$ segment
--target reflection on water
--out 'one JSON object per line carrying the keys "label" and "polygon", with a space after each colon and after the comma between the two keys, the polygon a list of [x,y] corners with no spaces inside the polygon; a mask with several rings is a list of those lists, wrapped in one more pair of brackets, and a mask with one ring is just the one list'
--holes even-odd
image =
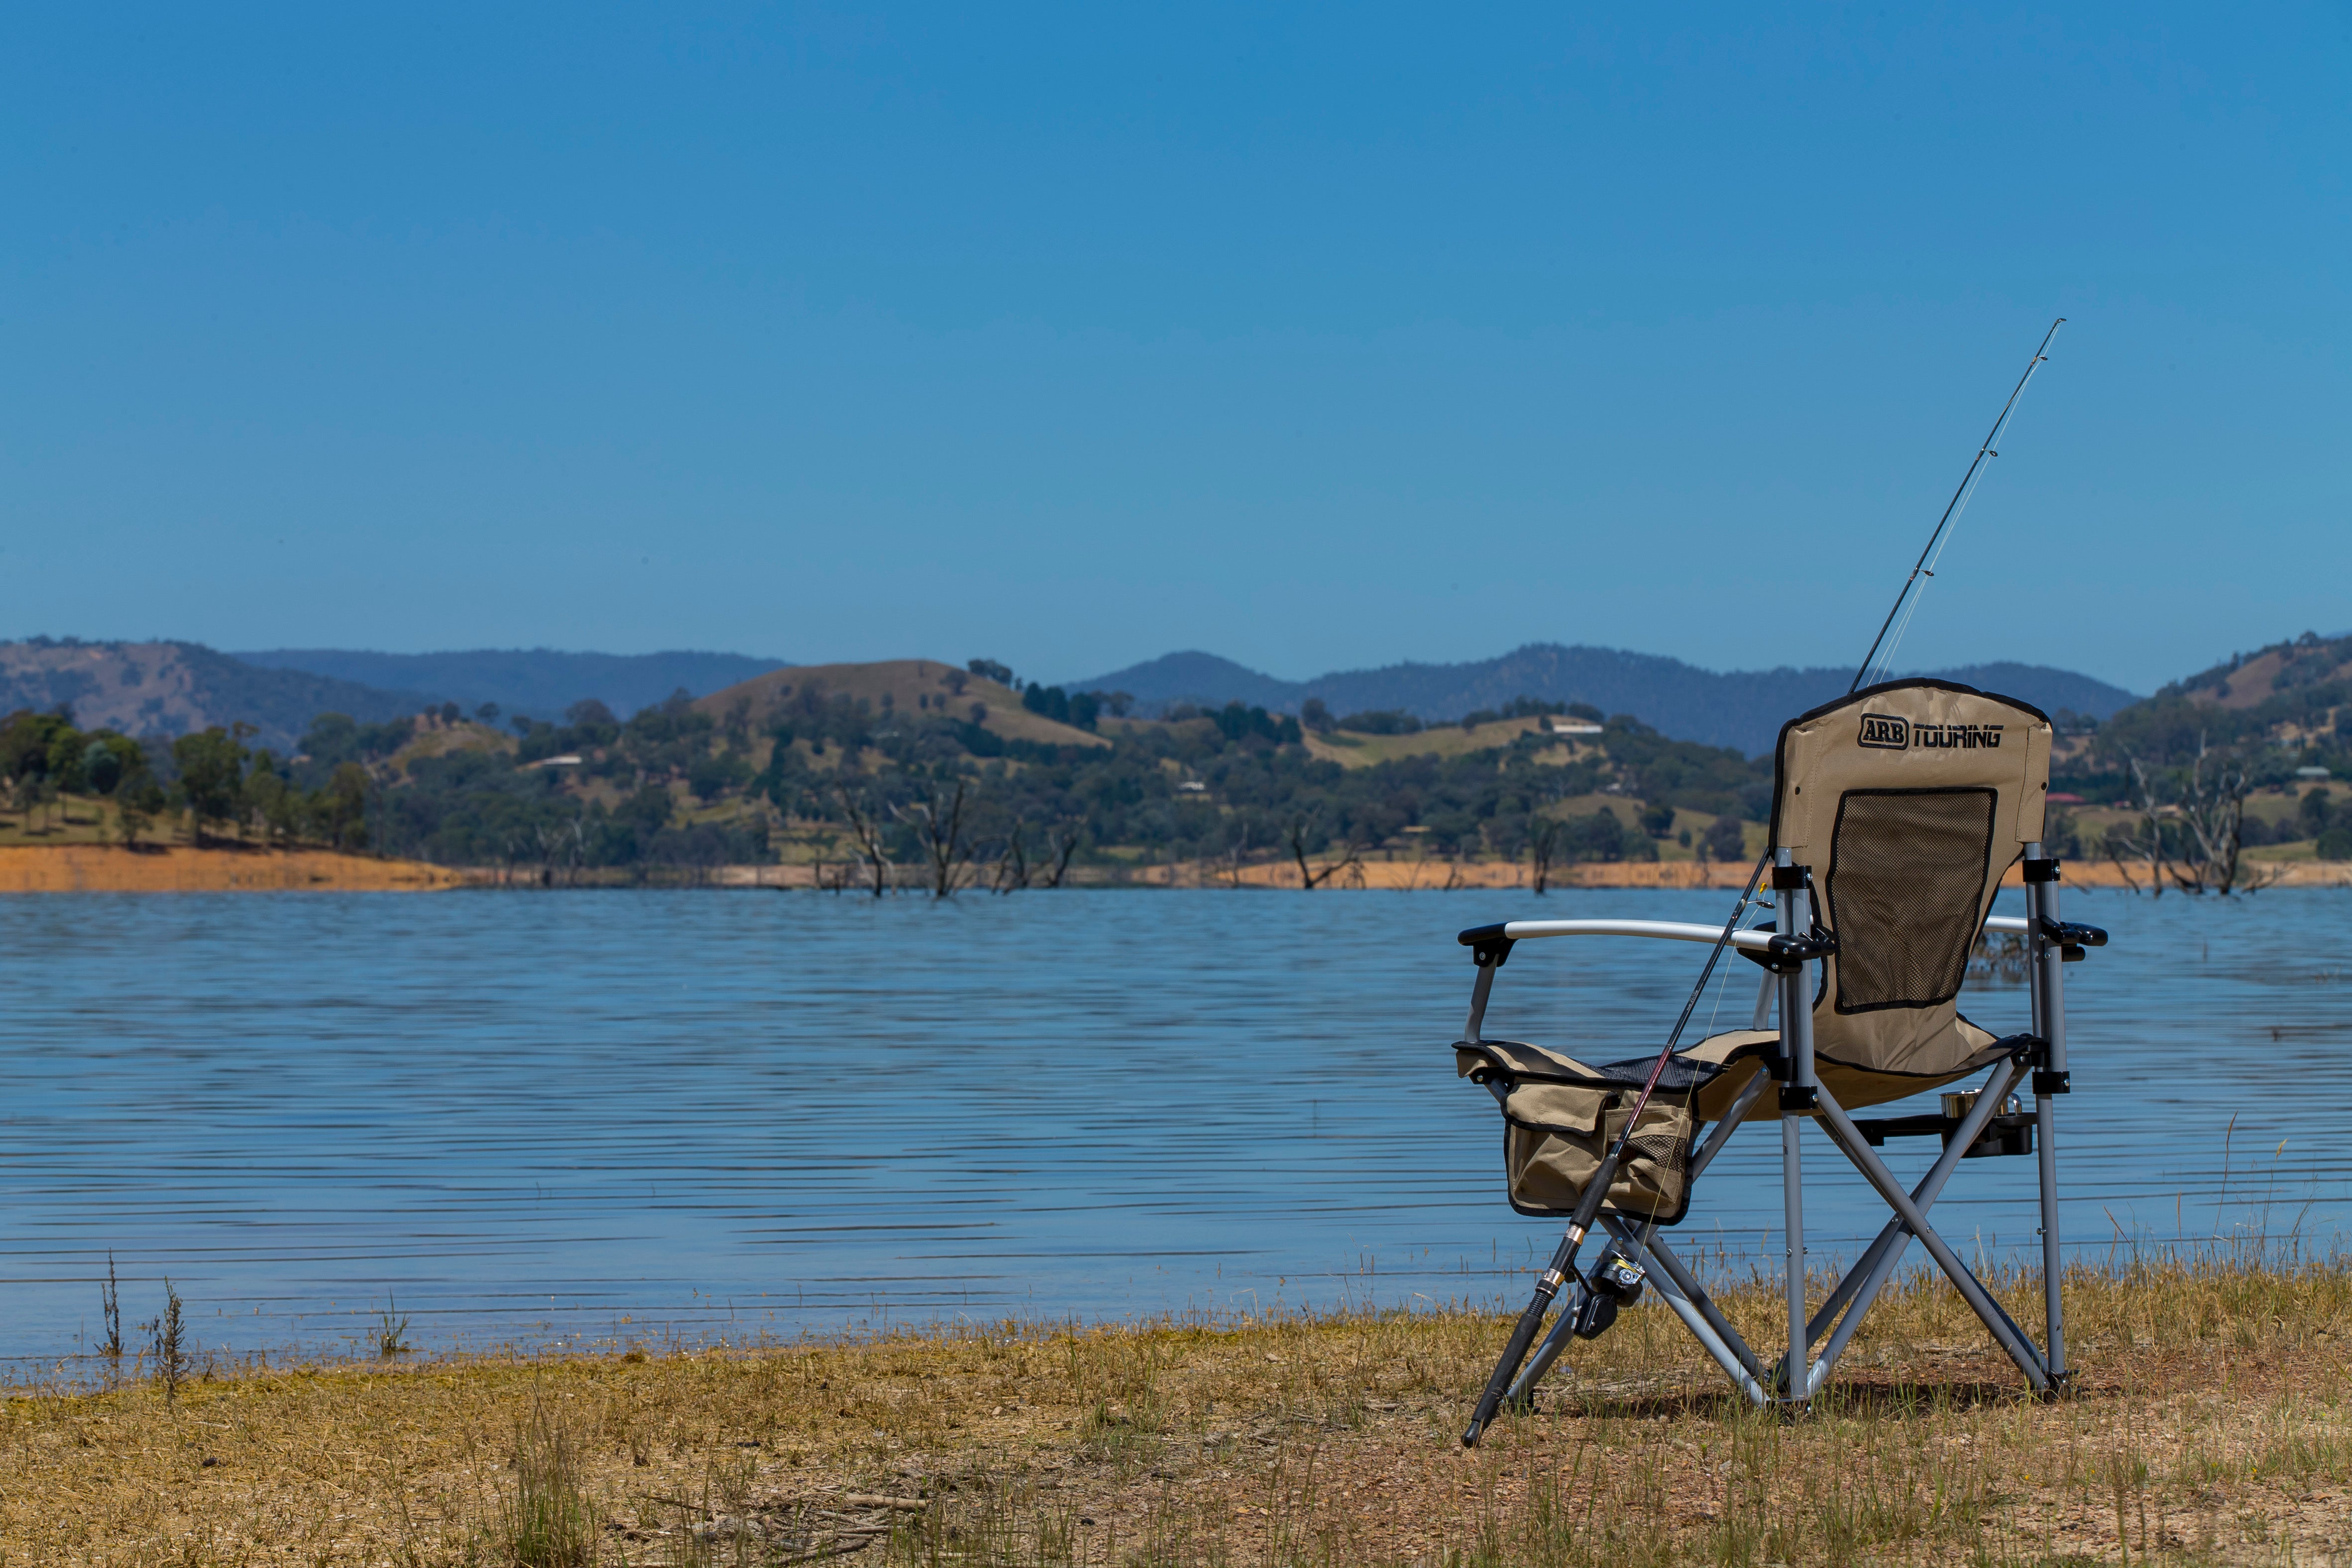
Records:
{"label": "reflection on water", "polygon": [[[206,1346],[335,1342],[394,1298],[426,1344],[586,1335],[787,1333],[892,1319],[1127,1314],[1335,1301],[1493,1299],[1553,1237],[1502,1204],[1493,1103],[1451,1072],[1471,969],[1455,928],[1531,913],[1719,919],[1728,895],[1642,892],[1345,894],[1070,892],[955,900],[667,892],[24,898],[0,900],[0,946],[12,964],[0,1215],[6,1355],[55,1356],[95,1331],[107,1251],[120,1260],[127,1318],[149,1316],[169,1273]],[[2352,1207],[2345,895],[2274,890],[2229,902],[2070,891],[2068,915],[2111,926],[2116,943],[2069,970],[2074,1094],[2061,1109],[2068,1245],[2095,1258],[2118,1242],[2293,1228],[2326,1248]],[[1524,945],[1498,984],[1489,1032],[1622,1057],[1661,1037],[1703,949],[1590,940]],[[1777,1139],[1746,1131],[1703,1184],[1684,1235],[1708,1254],[1753,1256],[1778,1224]],[[2035,1246],[2031,1160],[1968,1163],[1936,1211],[1954,1243],[1996,1254]],[[1819,1247],[1848,1246],[1885,1215],[1824,1141],[1810,1144],[1808,1221]],[[1992,984],[1964,1005],[1997,1032],[2025,1026],[2024,991]],[[1698,1019],[1746,1023],[1755,973],[1739,964]],[[1925,1167],[1930,1142],[1888,1146],[1898,1173]]]}

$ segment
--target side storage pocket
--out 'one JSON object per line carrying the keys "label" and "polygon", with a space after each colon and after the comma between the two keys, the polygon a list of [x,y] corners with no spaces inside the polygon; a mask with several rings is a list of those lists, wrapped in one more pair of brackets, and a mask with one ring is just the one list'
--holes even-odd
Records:
{"label": "side storage pocket", "polygon": [[[1623,1124],[1633,1092],[1619,1088],[1529,1084],[1514,1089],[1505,1107],[1507,1173],[1513,1207],[1525,1214],[1556,1215],[1572,1212]],[[1688,1163],[1696,1121],[1687,1107],[1654,1099],[1644,1110],[1608,1196],[1609,1207],[1622,1214],[1670,1225],[1680,1221],[1688,1202]]]}
{"label": "side storage pocket", "polygon": [[[1654,1097],[1635,1128],[1609,1196],[1611,1205],[1622,1213],[1672,1226],[1682,1218],[1689,1201],[1689,1163],[1698,1122],[1687,1105]],[[1604,1139],[1613,1141],[1625,1125],[1625,1110],[1613,1108],[1606,1119]]]}

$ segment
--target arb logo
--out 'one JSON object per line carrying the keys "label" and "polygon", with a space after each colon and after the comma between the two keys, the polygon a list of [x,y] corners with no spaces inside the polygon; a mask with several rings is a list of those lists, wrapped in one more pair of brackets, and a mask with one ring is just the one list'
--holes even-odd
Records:
{"label": "arb logo", "polygon": [[1962,750],[1998,749],[2001,744],[2004,726],[1971,723],[1912,723],[1904,718],[1881,714],[1864,714],[1857,741],[1862,747],[1900,750]]}
{"label": "arb logo", "polygon": [[1877,714],[1865,714],[1862,717],[1859,742],[1864,747],[1903,750],[1908,748],[1910,738],[1908,722],[1904,718]]}

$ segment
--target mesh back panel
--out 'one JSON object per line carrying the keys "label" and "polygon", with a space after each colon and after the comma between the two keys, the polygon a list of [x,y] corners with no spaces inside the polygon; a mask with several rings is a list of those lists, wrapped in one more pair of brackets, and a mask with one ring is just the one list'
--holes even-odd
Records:
{"label": "mesh back panel", "polygon": [[1840,803],[1826,886],[1830,921],[1838,933],[1837,1013],[1938,1005],[1958,996],[1979,924],[1989,867],[1997,792],[1983,788],[1846,791]]}

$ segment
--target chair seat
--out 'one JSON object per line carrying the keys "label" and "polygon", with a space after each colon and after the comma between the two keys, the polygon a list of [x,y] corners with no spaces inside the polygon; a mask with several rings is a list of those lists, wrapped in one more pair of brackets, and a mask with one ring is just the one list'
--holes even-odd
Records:
{"label": "chair seat", "polygon": [[[1654,1055],[1596,1064],[1523,1041],[1455,1042],[1457,1075],[1497,1088],[1506,1126],[1506,1166],[1509,1201],[1522,1214],[1550,1215],[1570,1212],[1616,1136],[1655,1060]],[[1685,1173],[1697,1129],[1727,1115],[1738,1096],[1778,1052],[1778,1031],[1748,1029],[1716,1034],[1670,1058],[1631,1141],[1607,1204],[1612,1211],[1659,1225],[1676,1225],[1686,1212],[1691,1194]],[[1840,1104],[1851,1110],[1907,1098],[1964,1079],[2016,1049],[2027,1037],[2000,1039],[1955,1015],[1956,1046],[1967,1051],[1959,1068],[1929,1075],[1864,1069],[1816,1052],[1816,1075]],[[1777,1099],[1766,1094],[1755,1099],[1743,1120],[1770,1121],[1780,1115]]]}
{"label": "chair seat", "polygon": [[[1455,1042],[1457,1075],[1483,1084],[1492,1079],[1515,1089],[1519,1085],[1639,1090],[1656,1058],[1652,1055],[1595,1065],[1550,1048],[1516,1041]],[[1660,1078],[1656,1096],[1684,1100],[1700,1124],[1720,1120],[1753,1075],[1778,1051],[1778,1031],[1745,1029],[1720,1032],[1676,1053]],[[1947,1072],[1916,1073],[1863,1068],[1816,1048],[1817,1076],[1849,1111],[1933,1090],[1971,1076],[2030,1041],[2030,1036],[1999,1037],[1955,1014],[1953,1048],[1941,1054],[1958,1062]],[[1780,1115],[1777,1104],[1759,1100],[1743,1120],[1771,1121]]]}

